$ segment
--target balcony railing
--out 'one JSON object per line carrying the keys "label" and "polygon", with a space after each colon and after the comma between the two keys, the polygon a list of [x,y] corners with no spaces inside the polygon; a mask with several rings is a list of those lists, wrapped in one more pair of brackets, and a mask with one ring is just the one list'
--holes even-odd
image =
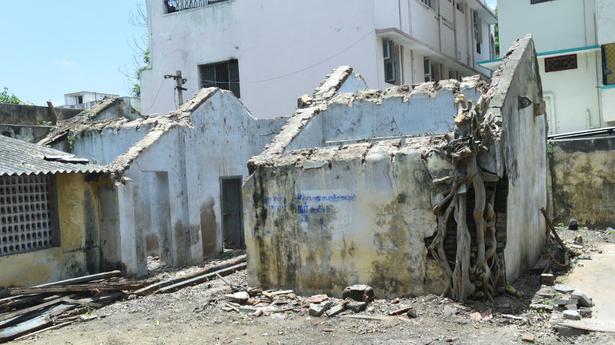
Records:
{"label": "balcony railing", "polygon": [[197,8],[204,7],[208,5],[229,1],[230,0],[164,0],[165,13],[171,13]]}

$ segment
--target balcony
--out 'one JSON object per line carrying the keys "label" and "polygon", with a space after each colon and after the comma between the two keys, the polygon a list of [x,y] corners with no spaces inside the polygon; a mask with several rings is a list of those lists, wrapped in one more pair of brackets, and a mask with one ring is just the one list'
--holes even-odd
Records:
{"label": "balcony", "polygon": [[230,1],[228,0],[164,0],[165,13],[173,13],[191,9],[199,8],[218,3]]}

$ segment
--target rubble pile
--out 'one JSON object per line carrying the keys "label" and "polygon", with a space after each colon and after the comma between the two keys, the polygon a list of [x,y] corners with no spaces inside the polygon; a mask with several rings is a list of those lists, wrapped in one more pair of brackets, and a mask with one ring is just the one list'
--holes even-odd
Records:
{"label": "rubble pile", "polygon": [[568,320],[577,321],[583,318],[591,318],[592,314],[593,300],[586,294],[579,290],[564,284],[557,284],[553,286],[544,286],[536,293],[529,308],[536,311],[541,312],[551,313],[551,323],[556,324],[564,320]]}
{"label": "rubble pile", "polygon": [[[343,290],[341,299],[322,294],[305,297],[297,296],[293,290],[283,290],[275,291],[244,287],[231,286],[234,292],[225,296],[222,310],[228,312],[236,312],[256,317],[265,316],[278,313],[292,312],[306,314],[312,317],[326,317],[349,316],[367,311],[373,313],[375,308],[369,306],[374,302],[383,302],[379,300],[375,300],[373,288],[367,285],[360,284],[349,286]],[[387,311],[388,316],[404,316],[410,318],[417,318],[415,307],[402,305],[396,305],[394,310]],[[393,301],[387,304],[399,304],[399,299]],[[369,315],[353,316],[368,319]]]}

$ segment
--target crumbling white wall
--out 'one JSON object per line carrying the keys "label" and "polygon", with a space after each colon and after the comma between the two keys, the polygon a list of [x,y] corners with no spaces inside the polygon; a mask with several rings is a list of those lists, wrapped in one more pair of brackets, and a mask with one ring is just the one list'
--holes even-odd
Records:
{"label": "crumbling white wall", "polygon": [[321,109],[317,110],[308,124],[297,134],[285,149],[289,151],[301,148],[319,147],[343,142],[377,138],[408,136],[416,136],[446,133],[454,127],[453,119],[456,112],[455,101],[456,95],[463,95],[467,101],[476,102],[480,95],[480,81],[473,77],[460,82],[453,80],[422,84],[414,89],[409,86],[396,87],[382,91],[378,90],[359,91],[355,93],[340,93]]}
{"label": "crumbling white wall", "polygon": [[284,157],[276,168],[260,171],[244,185],[244,213],[246,240],[249,255],[248,272],[250,285],[268,287],[288,287],[304,293],[327,293],[339,296],[344,287],[353,283],[367,283],[374,287],[379,297],[433,293],[441,293],[443,273],[435,260],[428,258],[425,240],[434,234],[437,224],[432,208],[431,193],[432,183],[430,174],[422,158],[423,151],[430,138],[382,141],[373,146],[363,143],[340,147],[297,151]]}
{"label": "crumbling white wall", "polygon": [[[514,44],[515,49],[494,76],[494,82],[498,86],[489,105],[488,113],[502,118],[505,135],[505,169],[509,182],[507,206],[507,241],[505,250],[506,270],[508,280],[516,278],[538,259],[544,247],[546,239],[545,221],[540,211],[541,207],[547,209],[547,184],[546,123],[541,82],[533,41],[528,37]],[[527,107],[523,106],[523,97],[532,102]]]}
{"label": "crumbling white wall", "polygon": [[[122,227],[123,237],[135,236],[135,240],[128,252],[134,251],[134,256],[125,256],[132,261],[127,267],[136,268],[136,272],[142,274],[146,272],[146,255],[160,255],[162,260],[169,265],[178,266],[202,262],[204,256],[215,256],[223,249],[223,239],[221,226],[220,189],[220,177],[247,177],[246,161],[262,149],[280,129],[284,120],[256,120],[230,92],[214,89],[201,90],[209,94],[206,100],[188,114],[189,126],[181,124],[171,125],[163,130],[159,138],[148,144],[137,143],[132,149],[141,146],[142,152],[132,160],[123,175],[133,189],[120,196],[126,204],[130,202],[135,206],[123,212],[120,222],[128,225]],[[168,214],[168,218],[160,217],[161,214]]]}
{"label": "crumbling white wall", "polygon": [[[426,158],[425,154],[442,142],[441,135],[427,138],[375,139],[374,135],[406,133],[393,131],[386,125],[409,108],[406,131],[422,133],[426,122],[442,133],[453,127],[453,92],[443,87],[438,92],[429,84],[416,88],[433,90],[433,98],[413,98],[409,88],[338,96],[329,102],[317,103],[296,113],[263,153],[249,161],[251,175],[244,185],[244,226],[249,259],[248,272],[250,283],[262,286],[291,288],[303,293],[324,292],[336,295],[349,283],[370,283],[382,297],[433,292],[441,293],[446,286],[442,265],[426,256],[429,238],[435,234],[437,223],[432,207],[451,190],[442,190],[441,183],[434,185],[433,181],[452,175],[450,165],[435,153]],[[546,125],[538,65],[531,39],[526,38],[515,45],[515,51],[505,58],[490,87],[482,92],[480,107],[481,118],[489,124],[494,139],[485,139],[487,147],[479,154],[479,164],[496,192],[496,235],[499,246],[497,254],[499,262],[505,261],[506,278],[514,279],[537,259],[545,243],[545,224],[539,209],[547,206],[546,155]],[[445,238],[445,249],[451,259],[456,254],[455,226]],[[327,135],[368,142],[327,145]],[[342,129],[338,132],[327,132],[332,126],[325,124],[329,114]],[[504,273],[496,277],[499,289],[505,285]]]}

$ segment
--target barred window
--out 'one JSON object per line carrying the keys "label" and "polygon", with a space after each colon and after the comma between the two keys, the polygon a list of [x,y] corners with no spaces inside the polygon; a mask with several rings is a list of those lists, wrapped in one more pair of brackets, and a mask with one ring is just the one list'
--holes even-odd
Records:
{"label": "barred window", "polygon": [[9,255],[48,248],[59,244],[59,232],[55,221],[56,213],[54,208],[55,204],[52,200],[53,190],[52,176],[43,175],[41,176],[18,176],[0,177],[0,256]]}
{"label": "barred window", "polygon": [[205,65],[199,65],[198,67],[200,79],[200,88],[215,87],[232,91],[237,98],[240,98],[240,80],[239,75],[238,60],[237,59]]}
{"label": "barred window", "polygon": [[549,58],[545,58],[545,72],[554,72],[575,69],[577,69],[577,54],[572,54],[570,55],[566,55],[553,57]]}
{"label": "barred window", "polygon": [[610,43],[612,44],[607,44],[602,46],[602,51],[603,73],[603,85],[610,85],[615,84],[615,43]]}

